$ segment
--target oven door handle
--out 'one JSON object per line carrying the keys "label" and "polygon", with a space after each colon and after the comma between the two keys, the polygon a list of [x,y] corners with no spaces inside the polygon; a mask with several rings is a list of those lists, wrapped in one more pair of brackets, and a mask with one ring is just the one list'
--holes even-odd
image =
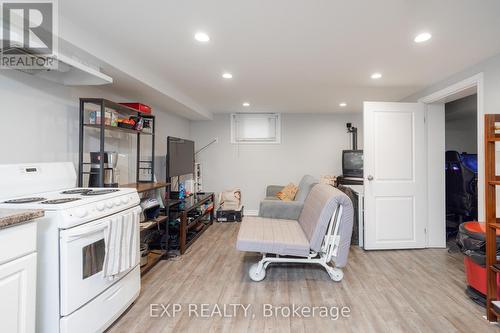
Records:
{"label": "oven door handle", "polygon": [[84,228],[79,230],[72,233],[65,234],[61,237],[66,240],[70,241],[81,238],[88,235],[97,233],[101,231],[102,231],[108,227],[108,221],[105,221],[91,227]]}

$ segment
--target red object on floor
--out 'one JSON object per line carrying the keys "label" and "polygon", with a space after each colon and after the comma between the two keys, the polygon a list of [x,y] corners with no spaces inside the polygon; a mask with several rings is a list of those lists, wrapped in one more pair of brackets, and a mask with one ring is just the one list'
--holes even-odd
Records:
{"label": "red object on floor", "polygon": [[[473,261],[470,257],[464,255],[464,259],[465,271],[467,280],[467,284],[478,291],[486,296],[487,288],[486,268],[481,266]],[[500,274],[497,274],[497,285],[500,285]],[[500,299],[500,289],[497,289],[497,298]]]}
{"label": "red object on floor", "polygon": [[[467,230],[472,233],[474,233],[481,234],[484,238],[486,237],[485,232],[486,234],[486,224],[483,222],[473,221],[469,221],[471,222],[465,222],[464,225]],[[496,235],[500,237],[500,229],[496,229]]]}
{"label": "red object on floor", "polygon": [[[486,267],[481,265],[477,263],[469,256],[465,254],[464,259],[465,271],[467,279],[467,284],[484,295],[486,295],[487,291],[487,276]],[[469,222],[465,222],[464,225],[465,229],[472,234],[475,234],[475,238],[480,239],[485,239],[485,231],[486,227],[485,223],[480,223],[476,221]],[[497,285],[500,285],[500,274],[497,273]],[[500,299],[500,288],[497,288],[497,298]],[[500,236],[500,230],[497,230],[497,236]]]}
{"label": "red object on floor", "polygon": [[118,103],[120,104],[137,110],[142,113],[151,114],[152,112],[152,110],[150,106],[140,103],[135,102],[133,103]]}

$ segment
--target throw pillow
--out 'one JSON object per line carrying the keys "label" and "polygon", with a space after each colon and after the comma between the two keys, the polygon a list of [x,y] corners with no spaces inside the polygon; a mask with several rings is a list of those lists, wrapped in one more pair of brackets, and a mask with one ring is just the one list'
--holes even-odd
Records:
{"label": "throw pillow", "polygon": [[276,194],[276,195],[280,200],[287,201],[293,201],[298,190],[298,186],[292,183],[289,183],[288,185],[284,187],[281,191]]}

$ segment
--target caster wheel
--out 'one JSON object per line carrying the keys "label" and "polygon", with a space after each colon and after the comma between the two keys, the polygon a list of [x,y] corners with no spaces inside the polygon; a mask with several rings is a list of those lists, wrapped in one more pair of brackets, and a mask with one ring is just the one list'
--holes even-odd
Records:
{"label": "caster wheel", "polygon": [[253,281],[257,282],[261,281],[265,278],[266,274],[266,270],[263,268],[262,267],[259,271],[258,269],[259,265],[260,264],[256,263],[252,265],[249,270],[249,276]]}
{"label": "caster wheel", "polygon": [[344,275],[342,271],[343,270],[341,270],[337,268],[333,268],[328,272],[332,280],[338,282],[342,280]]}

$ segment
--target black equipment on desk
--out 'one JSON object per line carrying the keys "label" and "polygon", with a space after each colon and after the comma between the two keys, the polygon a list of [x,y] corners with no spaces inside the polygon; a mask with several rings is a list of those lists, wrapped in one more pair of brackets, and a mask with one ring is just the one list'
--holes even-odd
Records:
{"label": "black equipment on desk", "polygon": [[226,206],[222,205],[217,211],[216,214],[216,218],[218,222],[241,222],[243,217],[243,211],[244,207],[240,205],[235,207],[233,206]]}
{"label": "black equipment on desk", "polygon": [[363,178],[358,178],[348,177],[338,176],[336,180],[337,185],[363,185],[364,183]]}
{"label": "black equipment on desk", "polygon": [[345,178],[360,178],[362,181],[363,175],[363,150],[343,150],[342,155],[342,176]]}

